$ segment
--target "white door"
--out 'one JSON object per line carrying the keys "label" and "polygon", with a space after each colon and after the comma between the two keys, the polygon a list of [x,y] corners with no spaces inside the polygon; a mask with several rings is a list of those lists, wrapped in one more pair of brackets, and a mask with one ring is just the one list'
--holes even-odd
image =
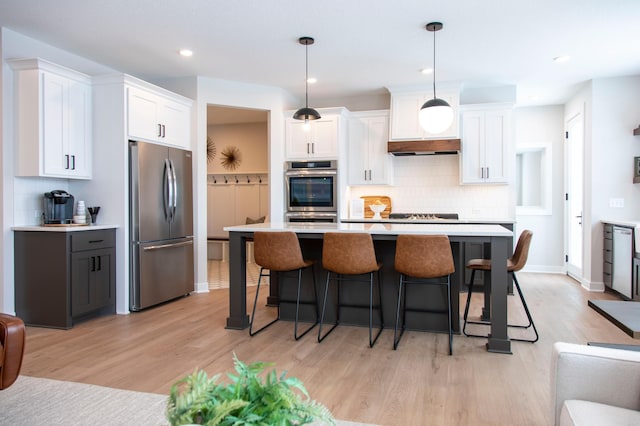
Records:
{"label": "white door", "polygon": [[565,199],[566,205],[565,214],[567,274],[580,282],[583,275],[583,204],[584,121],[583,114],[580,113],[568,120],[566,124],[567,131],[565,152],[566,164],[566,192]]}

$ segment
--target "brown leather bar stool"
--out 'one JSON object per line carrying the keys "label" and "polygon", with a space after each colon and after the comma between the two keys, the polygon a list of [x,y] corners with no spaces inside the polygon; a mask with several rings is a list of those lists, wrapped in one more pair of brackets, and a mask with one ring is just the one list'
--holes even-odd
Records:
{"label": "brown leather bar stool", "polygon": [[[382,264],[377,262],[372,238],[370,234],[364,233],[324,233],[322,256],[323,268],[328,270],[317,342],[322,342],[337,326],[340,322],[340,307],[369,308],[369,346],[373,347],[384,327],[382,308],[380,269]],[[369,305],[340,304],[340,289],[343,281],[369,282]],[[336,321],[328,332],[323,337],[322,330],[325,314],[329,284],[333,279],[337,284]],[[372,332],[373,325],[373,309],[379,310],[380,327],[374,339]],[[378,277],[378,304],[374,304],[373,286],[375,272]],[[368,278],[361,277],[368,274]]]}
{"label": "brown leather bar stool", "polygon": [[[296,234],[290,231],[278,232],[259,232],[254,232],[254,253],[255,263],[261,267],[257,286],[255,299],[250,320],[249,334],[252,336],[260,332],[280,319],[280,303],[296,303],[294,330],[294,337],[297,341],[318,324],[318,312],[315,273],[313,269],[313,261],[303,259],[299,242]],[[277,310],[277,317],[254,332],[253,326],[262,278],[270,275],[270,271],[283,275],[288,272],[297,271],[297,291],[296,300],[283,300],[281,296],[283,292],[279,292],[280,298]],[[298,336],[299,306],[301,305],[314,305],[316,314],[315,322]],[[311,267],[311,272],[313,279],[313,301],[300,301],[302,275],[302,270]]]}
{"label": "brown leather bar stool", "polygon": [[[399,235],[396,242],[395,261],[395,270],[400,273],[395,325],[394,330],[394,341],[393,348],[396,349],[405,330],[406,312],[444,313],[448,315],[449,352],[452,356],[453,332],[450,276],[455,270],[450,241],[446,235]],[[445,286],[447,311],[428,309],[406,308],[407,291],[406,284],[432,285]],[[402,310],[402,325],[399,337],[397,334]]]}
{"label": "brown leather bar stool", "polygon": [[[529,249],[533,233],[529,230],[524,230],[519,237],[514,253],[511,258],[507,260],[507,271],[512,275],[515,285],[529,322],[527,325],[514,325],[508,324],[508,327],[527,329],[532,327],[535,334],[535,339],[530,339],[510,338],[510,340],[535,343],[540,338],[527,305],[515,273],[523,268],[527,261]],[[468,313],[473,290],[475,274],[476,270],[490,272],[491,266],[491,260],[485,259],[470,259],[465,267],[472,271],[468,291],[463,320],[464,318],[463,332],[466,336],[473,337],[489,337],[486,335],[481,335],[471,334],[466,332],[466,327],[468,323],[473,324],[490,325],[490,321],[468,321]]]}
{"label": "brown leather bar stool", "polygon": [[13,384],[18,377],[21,369],[23,358],[25,342],[25,326],[23,320],[12,315],[0,313],[0,390],[4,390]]}

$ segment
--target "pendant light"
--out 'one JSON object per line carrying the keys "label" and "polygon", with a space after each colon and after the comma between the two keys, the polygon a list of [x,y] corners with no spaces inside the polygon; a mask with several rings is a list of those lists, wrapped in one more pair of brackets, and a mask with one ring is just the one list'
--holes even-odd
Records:
{"label": "pendant light", "polygon": [[435,54],[435,33],[443,28],[443,24],[439,22],[432,22],[426,25],[426,30],[434,33],[433,42],[433,99],[424,103],[419,112],[419,123],[423,129],[432,134],[436,134],[441,133],[448,129],[453,121],[453,110],[449,104],[444,100],[436,97],[436,90],[435,81],[436,77]]}
{"label": "pendant light", "polygon": [[305,124],[310,120],[315,120],[321,118],[320,114],[313,108],[309,108],[308,103],[308,46],[314,44],[314,39],[311,37],[299,37],[299,43],[305,46],[306,67],[305,74],[305,107],[298,110],[294,113],[293,118],[300,120],[305,120]]}

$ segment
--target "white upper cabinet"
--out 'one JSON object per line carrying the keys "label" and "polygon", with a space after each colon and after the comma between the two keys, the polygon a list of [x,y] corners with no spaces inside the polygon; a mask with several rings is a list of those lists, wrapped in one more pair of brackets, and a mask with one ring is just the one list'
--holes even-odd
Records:
{"label": "white upper cabinet", "polygon": [[348,166],[349,185],[376,185],[391,184],[393,179],[392,160],[391,155],[387,153],[389,118],[389,111],[371,111],[369,112],[353,113],[349,121]]}
{"label": "white upper cabinet", "polygon": [[511,140],[511,108],[502,106],[467,108],[462,112],[462,133],[460,163],[462,184],[491,183],[508,183],[508,169],[507,154]]}
{"label": "white upper cabinet", "polygon": [[433,98],[433,91],[424,90],[420,91],[394,91],[390,88],[391,94],[391,115],[389,140],[394,141],[432,139],[455,139],[459,138],[459,90],[437,90],[437,97],[448,102],[454,111],[454,118],[450,127],[443,132],[438,134],[432,134],[424,130],[420,125],[418,119],[419,112],[423,104],[427,101]]}
{"label": "white upper cabinet", "polygon": [[128,135],[130,139],[160,142],[183,148],[190,149],[190,123],[191,101],[184,100],[177,95],[173,98],[136,87],[127,87]]}
{"label": "white upper cabinet", "polygon": [[15,71],[16,109],[17,118],[16,137],[17,164],[16,176],[35,176],[80,179],[92,179],[92,140],[91,101],[92,93],[90,76],[85,75],[38,58],[7,61]]}
{"label": "white upper cabinet", "polygon": [[338,147],[340,116],[333,114],[322,114],[322,118],[315,120],[310,120],[306,127],[304,120],[298,120],[291,118],[286,118],[285,138],[286,148],[286,155],[288,159],[305,159],[309,158],[336,159],[338,156]]}

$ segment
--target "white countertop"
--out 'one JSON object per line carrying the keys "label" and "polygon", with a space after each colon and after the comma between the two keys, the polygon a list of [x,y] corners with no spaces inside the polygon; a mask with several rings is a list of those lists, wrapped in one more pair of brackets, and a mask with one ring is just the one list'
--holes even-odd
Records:
{"label": "white countertop", "polygon": [[423,235],[444,234],[450,236],[488,236],[513,237],[513,232],[497,224],[467,224],[456,222],[458,223],[430,223],[426,224],[406,223],[263,223],[225,227],[223,230],[233,232],[280,231],[286,230],[301,233],[351,232],[366,232],[376,235],[425,234]]}
{"label": "white countertop", "polygon": [[49,232],[73,232],[86,231],[118,228],[118,225],[97,225],[75,226],[37,226],[20,226],[12,227],[12,231],[26,231]]}
{"label": "white countertop", "polygon": [[377,219],[365,218],[361,219],[351,218],[347,218],[343,219],[339,219],[344,223],[403,223],[426,224],[512,224],[516,223],[516,219],[502,218],[504,219],[488,218],[472,218],[450,219],[430,219],[432,220],[424,219]]}

